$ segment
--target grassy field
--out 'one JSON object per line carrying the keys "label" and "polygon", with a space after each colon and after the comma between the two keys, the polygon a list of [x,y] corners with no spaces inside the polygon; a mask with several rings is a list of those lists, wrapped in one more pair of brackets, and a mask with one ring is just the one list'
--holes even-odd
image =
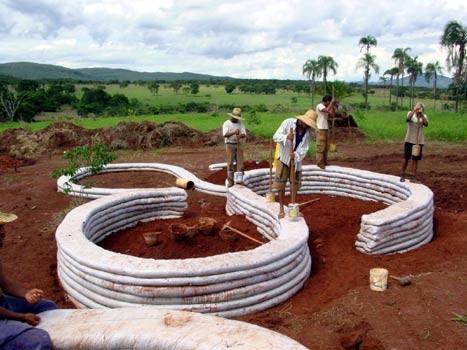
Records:
{"label": "grassy field", "polygon": [[[261,95],[237,93],[227,94],[222,86],[200,86],[200,93],[195,96],[181,92],[177,93],[163,84],[157,95],[152,95],[146,87],[132,84],[125,88],[121,88],[117,85],[106,85],[106,91],[111,94],[122,93],[131,98],[136,98],[145,103],[153,105],[165,105],[192,102],[208,102],[219,105],[223,104],[246,105],[252,106],[262,104],[266,105],[271,112],[257,113],[261,123],[257,125],[247,123],[247,128],[257,136],[266,138],[270,137],[285,118],[300,114],[311,108],[311,97],[305,94],[300,94],[284,91],[279,91],[274,95]],[[406,126],[405,119],[406,111],[380,111],[376,108],[388,105],[388,90],[376,89],[374,94],[369,96],[371,110],[364,113],[364,118],[357,120],[362,131],[366,133],[368,137],[367,141],[372,142],[380,141],[387,142],[395,141],[399,142],[404,138]],[[151,121],[157,123],[169,121],[177,121],[204,132],[220,127],[227,118],[227,114],[212,115],[208,112],[199,114],[183,114],[149,115],[126,117],[75,118],[71,119],[76,125],[91,129],[114,126],[123,121]],[[444,111],[432,112],[432,100],[422,100],[427,106],[426,110],[430,120],[430,124],[425,133],[428,140],[455,142],[467,142],[467,130],[466,119],[467,115]],[[0,123],[0,132],[7,129],[21,127],[34,132],[43,128],[50,124],[50,119],[29,124],[14,122],[8,122]],[[357,94],[346,98],[342,102],[353,103],[363,102],[363,96]],[[287,112],[273,112],[278,105]],[[408,110],[409,98],[404,98],[404,104]],[[77,94],[80,96],[83,85],[77,87]],[[292,103],[292,97],[296,97],[298,102]],[[315,105],[320,97],[321,96],[315,96]],[[57,120],[69,120],[64,116]],[[443,104],[438,100],[439,107]]]}
{"label": "grassy field", "polygon": [[[121,88],[116,84],[111,84],[106,86],[106,92],[112,95],[118,93],[124,94],[129,98],[136,98],[142,102],[153,106],[176,105],[180,103],[197,102],[207,102],[219,105],[225,104],[244,105],[248,105],[252,106],[262,104],[266,105],[271,112],[279,105],[289,111],[296,112],[301,112],[311,107],[311,97],[307,94],[302,93],[298,94],[290,91],[278,90],[276,94],[272,95],[244,94],[236,90],[231,94],[227,94],[223,86],[212,86],[200,85],[200,92],[196,95],[186,94],[180,91],[176,93],[166,85],[162,84],[157,95],[151,94],[147,87],[131,84],[125,88]],[[387,89],[373,89],[375,93],[369,96],[369,103],[373,109],[388,105],[389,97]],[[354,95],[344,98],[342,102],[347,103],[361,103],[365,101],[361,94],[354,94]],[[433,103],[433,99],[416,99],[425,104],[428,112],[432,111]],[[77,86],[77,96],[81,96],[83,87],[91,87],[88,85]],[[405,97],[403,101],[405,108],[409,108],[409,98]],[[315,94],[314,104],[318,103],[322,95]],[[441,110],[442,101],[437,101],[437,109]],[[292,97],[296,97],[297,102],[292,102]],[[395,102],[394,95],[391,101]]]}
{"label": "grassy field", "polygon": [[[123,121],[151,121],[157,123],[162,123],[168,121],[178,121],[203,132],[209,131],[216,128],[220,128],[222,124],[228,117],[223,115],[213,116],[207,113],[200,114],[189,114],[151,115],[132,117],[108,117],[75,119],[71,121],[77,125],[91,129],[114,126]],[[405,112],[384,112],[370,111],[364,114],[364,120],[358,121],[361,130],[367,134],[369,142],[384,141],[382,142],[400,141],[404,138],[406,129]],[[430,125],[425,132],[427,140],[432,140],[454,142],[467,142],[467,115],[441,112],[429,114]],[[260,125],[247,124],[247,128],[257,136],[266,138],[270,137],[285,118],[293,116],[293,113],[258,113]],[[32,131],[37,131],[49,125],[51,121],[42,121],[29,124],[13,122],[0,123],[0,131],[12,128],[22,127]]]}

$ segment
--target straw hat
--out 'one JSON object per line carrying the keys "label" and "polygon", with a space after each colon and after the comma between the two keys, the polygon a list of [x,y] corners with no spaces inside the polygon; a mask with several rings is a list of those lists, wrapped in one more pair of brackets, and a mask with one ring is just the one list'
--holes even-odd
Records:
{"label": "straw hat", "polygon": [[317,129],[316,118],[317,120],[317,114],[314,110],[310,109],[304,115],[300,115],[296,117],[298,119],[305,123],[308,126],[314,129]]}
{"label": "straw hat", "polygon": [[228,115],[234,118],[239,120],[243,120],[243,118],[241,116],[241,108],[239,107],[235,107],[232,111],[232,113],[228,113]]}
{"label": "straw hat", "polygon": [[16,215],[12,213],[8,213],[0,212],[0,225],[6,224],[14,221],[18,218],[17,217]]}

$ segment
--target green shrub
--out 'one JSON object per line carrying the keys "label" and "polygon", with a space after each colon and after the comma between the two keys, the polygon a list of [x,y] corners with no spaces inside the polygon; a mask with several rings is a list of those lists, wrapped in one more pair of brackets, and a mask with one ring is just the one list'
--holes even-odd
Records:
{"label": "green shrub", "polygon": [[[103,144],[97,144],[89,146],[78,146],[64,153],[63,157],[67,162],[67,166],[62,168],[56,168],[52,173],[52,177],[59,177],[63,175],[73,177],[80,167],[85,167],[89,168],[90,174],[94,175],[98,173],[109,163],[116,159],[116,156],[108,150],[107,146]],[[67,182],[64,189],[65,193],[70,192],[71,184]]]}
{"label": "green shrub", "polygon": [[248,124],[257,125],[261,124],[261,120],[254,109],[253,109],[247,113],[246,116],[246,123]]}

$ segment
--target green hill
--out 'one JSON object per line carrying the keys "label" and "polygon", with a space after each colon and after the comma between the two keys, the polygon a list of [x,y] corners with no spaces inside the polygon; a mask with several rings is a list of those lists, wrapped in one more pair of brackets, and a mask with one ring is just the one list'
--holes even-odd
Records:
{"label": "green hill", "polygon": [[200,80],[223,79],[231,79],[227,77],[218,77],[209,75],[186,72],[181,73],[159,72],[140,72],[123,69],[99,68],[92,68],[72,69],[56,65],[40,64],[29,62],[13,62],[0,64],[0,75],[6,75],[21,79],[39,80],[42,79],[71,79],[76,80],[105,81],[116,80],[123,81],[127,80],[131,81],[144,80],[165,80],[169,81],[178,80]]}

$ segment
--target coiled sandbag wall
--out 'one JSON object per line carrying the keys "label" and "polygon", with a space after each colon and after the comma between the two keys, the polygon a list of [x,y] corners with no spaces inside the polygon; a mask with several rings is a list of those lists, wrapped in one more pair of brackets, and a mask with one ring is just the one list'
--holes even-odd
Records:
{"label": "coiled sandbag wall", "polygon": [[[384,209],[367,215],[363,215],[361,219],[361,227],[355,243],[357,250],[367,254],[376,254],[401,253],[421,246],[429,242],[433,235],[433,192],[424,185],[407,182],[401,183],[398,177],[361,170],[334,166],[329,166],[324,170],[312,165],[302,167],[302,185],[298,193],[307,194],[324,194],[351,197],[363,200],[379,201],[389,205]],[[258,169],[246,172],[243,179],[246,187],[259,194],[263,194],[268,191],[269,181],[269,174],[268,169]]]}
{"label": "coiled sandbag wall", "polygon": [[[397,177],[363,170],[334,166],[329,166],[324,170],[312,165],[303,166],[302,186],[299,193],[308,194],[323,194],[352,197],[358,199],[380,201],[390,206],[375,213],[362,216],[361,226],[355,245],[358,250],[367,254],[376,254],[401,253],[418,247],[429,242],[433,235],[433,192],[424,185],[407,182],[401,183]],[[184,169],[176,166],[156,163],[125,163],[121,164],[109,164],[103,172],[122,171],[159,171],[164,172],[193,181],[197,190],[213,195],[226,196],[226,187],[199,180],[195,175]],[[261,195],[268,191],[268,169],[257,169],[245,172],[244,179],[245,185],[253,191]],[[91,198],[96,198],[114,193],[121,193],[129,190],[127,189],[88,188],[72,183],[68,193],[72,195]],[[58,190],[63,192],[68,181],[78,179],[89,175],[88,169],[82,168],[73,179],[63,176],[57,180]],[[256,221],[260,233],[269,236],[273,235],[272,230],[267,228],[268,224],[263,223],[261,218]],[[224,164],[216,164],[216,169]]]}
{"label": "coiled sandbag wall", "polygon": [[48,331],[56,350],[102,350],[106,349],[165,350],[264,350],[305,350],[306,348],[288,337],[264,328],[243,322],[189,312],[160,310],[152,308],[125,308],[127,309],[59,310],[48,311],[40,314],[41,322],[37,327]]}
{"label": "coiled sandbag wall", "polygon": [[303,219],[293,222],[283,220],[279,223],[262,198],[243,186],[234,186],[231,198],[245,198],[228,205],[232,210],[243,211],[252,206],[256,207],[258,216],[264,221],[271,221],[268,225],[275,239],[252,250],[202,258],[167,260],[145,259],[111,252],[103,249],[94,244],[113,232],[135,225],[138,221],[168,218],[180,215],[186,206],[186,192],[176,188],[132,191],[103,197],[73,209],[64,219],[57,229],[56,236],[58,251],[58,275],[65,290],[78,306],[89,308],[113,308],[149,305],[161,308],[209,313],[229,317],[242,315],[268,308],[286,300],[300,289],[309,275],[311,262],[307,244],[308,228]]}
{"label": "coiled sandbag wall", "polygon": [[[173,165],[158,163],[119,163],[106,165],[100,173],[120,172],[143,171],[153,171],[165,173],[188,180],[193,182],[196,190],[212,195],[225,196],[226,191],[225,186],[216,185],[202,180],[183,168]],[[90,175],[89,168],[80,168],[74,176],[61,176],[57,181],[57,188],[59,192],[63,192],[73,196],[88,198],[99,198],[107,195],[136,190],[137,189],[102,188],[82,186],[73,182],[77,181]]]}

